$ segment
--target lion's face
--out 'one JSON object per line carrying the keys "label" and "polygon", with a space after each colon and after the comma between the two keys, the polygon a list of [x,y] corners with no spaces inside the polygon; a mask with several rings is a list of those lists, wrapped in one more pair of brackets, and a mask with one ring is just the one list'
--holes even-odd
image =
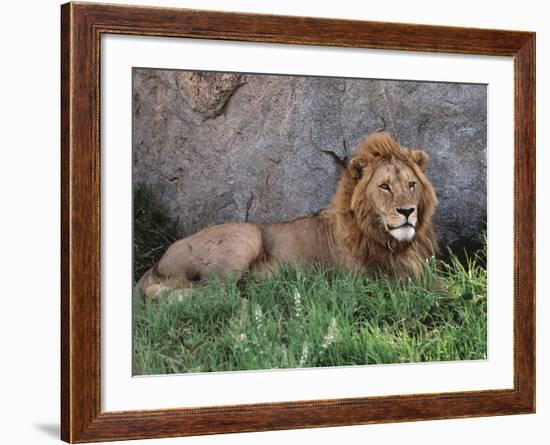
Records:
{"label": "lion's face", "polygon": [[372,175],[366,187],[366,195],[384,230],[399,241],[409,242],[415,237],[415,230],[418,220],[418,209],[419,199],[423,192],[421,182],[412,169],[404,163],[399,161],[385,161],[379,165]]}
{"label": "lion's face", "polygon": [[423,172],[428,164],[428,155],[420,150],[412,150],[401,146],[386,134],[379,134],[370,138],[359,149],[350,161],[349,168],[353,183],[351,192],[350,209],[357,225],[365,232],[385,244],[391,240],[406,244],[412,241],[422,228],[424,222],[430,220],[438,200],[430,183]]}

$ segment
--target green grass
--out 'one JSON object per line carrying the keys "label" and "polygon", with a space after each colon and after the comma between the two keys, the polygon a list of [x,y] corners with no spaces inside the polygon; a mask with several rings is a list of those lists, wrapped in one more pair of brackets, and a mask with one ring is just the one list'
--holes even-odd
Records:
{"label": "green grass", "polygon": [[178,298],[164,292],[155,303],[145,303],[138,299],[134,304],[134,348],[133,365],[135,374],[157,374],[376,364],[485,359],[487,348],[487,318],[485,249],[461,261],[452,254],[446,263],[433,259],[420,283],[397,282],[386,277],[375,278],[312,266],[306,269],[283,268],[270,277],[249,274],[237,283],[230,280],[223,286],[213,279],[203,288]]}

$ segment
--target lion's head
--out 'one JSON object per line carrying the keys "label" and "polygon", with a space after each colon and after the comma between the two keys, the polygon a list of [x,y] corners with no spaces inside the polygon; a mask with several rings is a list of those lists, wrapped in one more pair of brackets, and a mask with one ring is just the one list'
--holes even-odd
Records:
{"label": "lion's head", "polygon": [[340,215],[339,222],[340,230],[347,233],[346,238],[355,244],[354,250],[373,250],[373,243],[394,253],[406,251],[411,246],[421,251],[421,256],[429,256],[437,250],[436,242],[431,220],[438,201],[432,186],[424,173],[429,161],[428,155],[423,151],[403,147],[387,133],[374,133],[363,140],[358,146],[343,174],[332,208]]}
{"label": "lion's head", "polygon": [[369,136],[360,144],[349,163],[348,167],[351,177],[355,183],[351,197],[350,208],[362,222],[368,222],[369,226],[364,228],[371,230],[375,229],[381,235],[390,236],[400,242],[407,243],[411,242],[427,220],[431,219],[437,200],[431,184],[423,173],[427,166],[429,159],[427,154],[420,150],[413,150],[400,146],[392,137],[385,133],[376,133]]}

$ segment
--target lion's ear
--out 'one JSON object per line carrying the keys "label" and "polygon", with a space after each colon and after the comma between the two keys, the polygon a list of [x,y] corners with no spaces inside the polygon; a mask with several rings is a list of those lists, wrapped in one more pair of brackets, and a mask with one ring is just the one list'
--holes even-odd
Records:
{"label": "lion's ear", "polygon": [[353,178],[356,180],[358,180],[362,177],[363,173],[363,169],[366,165],[366,160],[359,156],[355,156],[349,161],[348,166],[348,170]]}
{"label": "lion's ear", "polygon": [[429,157],[427,153],[421,150],[412,150],[412,156],[414,161],[420,168],[423,172],[426,169],[429,163]]}

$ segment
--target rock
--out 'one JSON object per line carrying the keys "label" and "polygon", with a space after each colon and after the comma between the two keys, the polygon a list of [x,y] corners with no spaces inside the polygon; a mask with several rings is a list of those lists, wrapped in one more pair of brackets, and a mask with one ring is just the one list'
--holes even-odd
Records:
{"label": "rock", "polygon": [[342,166],[362,136],[375,131],[388,131],[405,146],[423,148],[431,157],[427,173],[441,202],[434,218],[442,249],[474,248],[486,222],[486,190],[487,92],[486,85],[266,75],[248,75],[145,69],[134,69],[134,187],[145,186],[151,189],[159,205],[170,218],[179,219],[183,237],[210,225],[233,221],[277,222],[316,212],[327,206],[335,190]]}
{"label": "rock", "polygon": [[201,115],[204,119],[213,117],[219,115],[228,99],[242,83],[242,77],[237,75],[221,73],[185,72],[176,72],[176,81],[184,100],[191,109]]}

